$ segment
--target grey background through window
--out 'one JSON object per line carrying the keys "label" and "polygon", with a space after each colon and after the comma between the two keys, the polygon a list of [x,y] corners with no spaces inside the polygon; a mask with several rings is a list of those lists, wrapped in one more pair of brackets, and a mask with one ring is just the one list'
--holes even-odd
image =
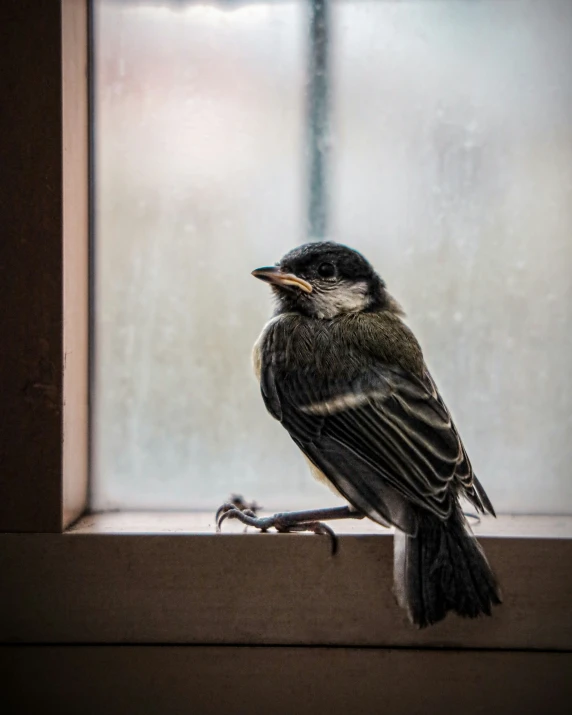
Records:
{"label": "grey background through window", "polygon": [[[333,1],[326,7],[327,45],[312,57],[312,2],[118,2],[95,0],[96,327],[93,508],[211,509],[236,490],[272,509],[334,505],[337,499],[314,481],[286,432],[267,415],[250,368],[250,349],[272,308],[268,289],[249,276],[253,268],[276,261],[287,249],[321,233],[361,250],[373,262],[405,310],[461,432],[477,472],[500,513],[572,513],[572,401],[572,286],[572,4],[566,0]],[[312,167],[323,175],[312,185]]]}

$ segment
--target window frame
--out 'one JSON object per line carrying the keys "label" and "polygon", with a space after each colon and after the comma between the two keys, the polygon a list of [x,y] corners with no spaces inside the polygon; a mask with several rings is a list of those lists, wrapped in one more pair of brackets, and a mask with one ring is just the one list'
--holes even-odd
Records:
{"label": "window frame", "polygon": [[[0,536],[0,570],[5,576],[0,598],[0,641],[27,643],[152,643],[415,647],[571,650],[572,622],[568,609],[572,593],[572,539],[543,536],[483,537],[484,546],[505,590],[505,604],[489,619],[466,621],[452,617],[422,632],[411,627],[391,596],[392,536],[384,534],[342,534],[339,553],[333,560],[322,538],[283,535],[171,533],[167,524],[137,534],[127,528],[102,533],[99,517],[88,514],[89,411],[89,270],[90,245],[89,94],[88,72],[89,0],[72,0],[34,5],[9,1],[9,63],[0,76],[13,113],[2,113],[0,139],[7,148],[2,224],[9,226],[0,268],[15,314],[1,318],[6,347],[0,369],[6,387],[4,410],[12,418],[3,425],[1,445],[4,457],[0,526]],[[568,533],[572,517],[554,519]],[[29,163],[21,170],[23,155]],[[19,123],[14,133],[15,112]]]}
{"label": "window frame", "polygon": [[4,112],[2,116],[3,181],[2,226],[7,228],[2,244],[1,277],[6,296],[11,300],[10,310],[3,311],[0,330],[4,337],[0,369],[3,379],[5,416],[0,441],[3,497],[0,501],[0,530],[19,532],[61,532],[85,511],[87,504],[88,466],[88,335],[89,171],[88,148],[88,0],[68,0],[30,5],[11,0],[2,6],[3,45],[8,60],[1,73]]}

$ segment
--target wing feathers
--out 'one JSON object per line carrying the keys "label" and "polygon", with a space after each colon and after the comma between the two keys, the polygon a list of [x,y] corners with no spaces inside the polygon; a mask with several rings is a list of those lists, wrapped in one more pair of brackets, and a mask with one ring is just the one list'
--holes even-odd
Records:
{"label": "wing feathers", "polygon": [[399,429],[383,416],[377,408],[369,409],[353,411],[337,421],[328,421],[324,427],[325,434],[335,430],[335,435],[341,444],[350,443],[372,465],[385,465],[384,475],[385,481],[403,496],[421,506],[429,507],[442,518],[446,518],[451,508],[446,498],[448,485],[454,469],[450,464],[446,480],[438,475],[421,453],[415,449]]}
{"label": "wing feathers", "polygon": [[392,523],[408,533],[415,533],[415,511],[406,506],[411,503],[430,511],[442,519],[448,518],[458,492],[463,492],[479,510],[492,512],[492,505],[474,475],[458,433],[429,373],[422,379],[400,368],[380,363],[354,369],[353,374],[333,369],[322,354],[320,372],[310,360],[300,369],[287,369],[283,363],[284,352],[274,344],[270,350],[262,349],[261,374],[261,390],[268,409],[283,425],[300,448],[354,507],[382,524]]}

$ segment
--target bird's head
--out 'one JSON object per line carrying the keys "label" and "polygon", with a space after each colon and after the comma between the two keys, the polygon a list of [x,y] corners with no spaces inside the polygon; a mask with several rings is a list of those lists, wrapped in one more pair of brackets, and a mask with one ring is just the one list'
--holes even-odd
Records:
{"label": "bird's head", "polygon": [[385,310],[400,313],[400,308],[386,291],[384,283],[367,260],[358,252],[344,245],[332,242],[315,242],[300,246],[287,253],[276,265],[257,269],[252,272],[253,276],[270,284],[277,300],[279,313],[296,312],[313,318],[330,319],[346,313],[371,312]]}

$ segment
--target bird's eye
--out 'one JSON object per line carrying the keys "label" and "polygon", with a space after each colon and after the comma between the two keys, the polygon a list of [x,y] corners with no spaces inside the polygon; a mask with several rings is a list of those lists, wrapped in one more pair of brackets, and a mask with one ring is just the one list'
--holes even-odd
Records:
{"label": "bird's eye", "polygon": [[330,278],[334,276],[336,272],[335,266],[329,262],[324,262],[318,267],[317,271],[320,276],[324,278]]}

